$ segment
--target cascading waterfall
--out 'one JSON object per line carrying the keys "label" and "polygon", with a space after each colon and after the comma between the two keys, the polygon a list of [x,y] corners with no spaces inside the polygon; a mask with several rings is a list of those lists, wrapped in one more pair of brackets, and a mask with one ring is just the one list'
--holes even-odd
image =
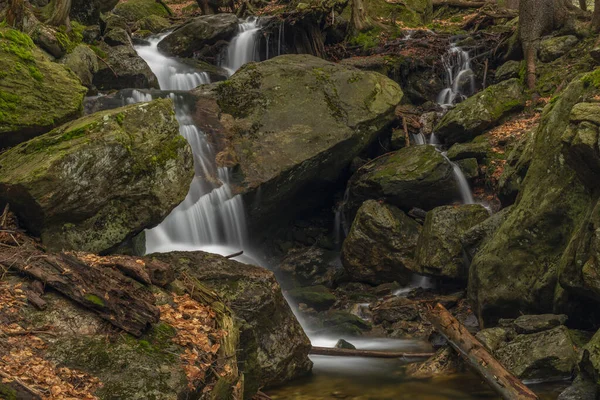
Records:
{"label": "cascading waterfall", "polygon": [[[215,153],[207,137],[193,122],[190,111],[182,94],[175,92],[169,95],[174,101],[176,116],[180,126],[180,132],[190,144],[194,157],[195,175],[186,198],[159,226],[146,231],[146,248],[148,253],[156,252],[202,250],[223,254],[229,254],[243,249],[247,242],[247,233],[243,201],[240,196],[234,196],[229,183],[230,172],[225,168],[217,168],[215,161]],[[136,51],[148,64],[157,77],[162,90],[189,91],[201,84],[210,83],[209,75],[199,72],[159,53],[157,45],[167,35],[163,35],[150,39],[150,46],[137,46]],[[127,102],[132,103],[152,100],[152,95],[134,90]]]}
{"label": "cascading waterfall", "polygon": [[258,34],[260,30],[257,17],[250,17],[239,25],[239,33],[233,39],[229,45],[227,51],[226,56],[221,65],[224,69],[228,71],[230,75],[237,71],[240,67],[249,62],[260,61],[257,43]]}
{"label": "cascading waterfall", "polygon": [[453,43],[442,59],[445,72],[445,82],[447,86],[438,94],[437,102],[443,107],[448,107],[467,98],[475,92],[475,86],[474,75],[471,66],[471,61],[469,53]]}

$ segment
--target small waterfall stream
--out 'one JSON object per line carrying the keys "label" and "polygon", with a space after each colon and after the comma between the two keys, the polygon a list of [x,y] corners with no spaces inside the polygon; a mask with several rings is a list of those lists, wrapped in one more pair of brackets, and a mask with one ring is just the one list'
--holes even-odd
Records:
{"label": "small waterfall stream", "polygon": [[249,62],[254,61],[260,61],[257,43],[258,34],[260,31],[259,20],[255,17],[251,17],[239,25],[239,33],[233,39],[229,45],[225,58],[220,65],[228,71],[230,75],[237,71],[240,67]]}
{"label": "small waterfall stream", "polygon": [[449,49],[442,58],[442,62],[445,70],[445,82],[447,86],[438,94],[437,102],[443,107],[449,107],[461,101],[475,93],[475,87],[474,74],[471,68],[471,61],[469,53],[461,48],[452,43]]}

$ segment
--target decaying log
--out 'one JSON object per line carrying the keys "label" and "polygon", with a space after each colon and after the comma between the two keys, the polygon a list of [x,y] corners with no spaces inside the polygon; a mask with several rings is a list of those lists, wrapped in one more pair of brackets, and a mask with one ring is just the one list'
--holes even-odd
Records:
{"label": "decaying log", "polygon": [[27,299],[29,303],[39,310],[45,310],[47,307],[47,302],[41,298],[38,294],[32,291],[28,291],[26,294]]}
{"label": "decaying log", "polygon": [[455,0],[433,0],[433,7],[446,6],[444,5],[460,8],[480,8],[490,3],[483,1],[477,1]]}
{"label": "decaying log", "polygon": [[435,354],[430,352],[416,353],[404,352],[382,351],[358,350],[352,349],[317,347],[313,346],[309,354],[315,355],[334,356],[357,357],[380,358],[428,358]]}
{"label": "decaying log", "polygon": [[534,393],[492,356],[478,340],[455,318],[440,304],[438,304],[427,312],[427,318],[433,325],[438,332],[445,337],[453,348],[462,355],[469,365],[499,394],[506,400],[538,400],[538,396]]}

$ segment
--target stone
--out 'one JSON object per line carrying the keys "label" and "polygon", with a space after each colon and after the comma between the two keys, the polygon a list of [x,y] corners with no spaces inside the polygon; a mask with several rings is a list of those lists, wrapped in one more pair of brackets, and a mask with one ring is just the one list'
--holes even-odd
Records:
{"label": "stone", "polygon": [[209,49],[220,41],[227,41],[231,40],[238,30],[239,19],[233,14],[205,15],[192,19],[175,29],[171,34],[161,41],[158,45],[159,50],[169,55],[183,57],[191,57],[196,53],[203,53],[209,51]]}
{"label": "stone", "polygon": [[505,116],[520,110],[524,107],[527,97],[524,92],[524,88],[518,79],[510,79],[491,86],[457,105],[444,116],[435,129],[436,135],[443,143],[449,145],[459,142],[468,142],[488,129],[492,128],[500,123]]}
{"label": "stone", "polygon": [[140,20],[145,17],[152,15],[163,17],[169,17],[169,10],[162,3],[155,0],[129,0],[126,2],[121,2],[114,8],[113,12],[114,14],[124,18],[128,23],[132,24]]}
{"label": "stone", "polygon": [[357,316],[351,313],[345,311],[329,310],[331,311],[319,313],[313,321],[313,325],[317,329],[327,330],[328,334],[333,334],[355,336],[360,336],[365,332],[371,330],[371,324]]}
{"label": "stone", "polygon": [[78,45],[73,51],[65,56],[60,62],[66,65],[80,80],[82,85],[84,85],[89,90],[93,88],[93,83],[92,83],[94,74],[98,71],[99,67],[97,56],[88,46],[82,45]]}
{"label": "stone", "polygon": [[503,207],[507,207],[513,204],[522,188],[523,181],[526,175],[533,156],[533,149],[535,129],[525,133],[521,139],[514,145],[510,151],[503,171],[498,182],[498,196]]}
{"label": "stone", "polygon": [[245,393],[251,393],[250,398],[259,388],[277,385],[309,373],[313,365],[308,356],[311,346],[310,342],[288,305],[272,272],[264,268],[240,263],[217,255],[200,252],[172,252],[147,256],[168,263],[182,276],[187,276],[197,280],[207,287],[215,291],[232,310],[240,320],[240,352],[238,356],[245,376]]}
{"label": "stone", "polygon": [[360,208],[342,247],[342,264],[350,277],[354,280],[374,284],[397,281],[402,284],[409,284],[414,268],[414,253],[420,230],[419,224],[413,220],[396,207],[368,199]]}
{"label": "stone", "polygon": [[394,323],[400,321],[413,321],[418,319],[420,315],[418,307],[418,303],[403,297],[395,296],[378,304],[372,308],[373,317],[373,321],[378,324],[385,322]]}
{"label": "stone", "polygon": [[509,333],[507,329],[498,327],[480,330],[475,336],[486,348],[486,349],[492,353],[494,352],[503,345],[509,340]]}
{"label": "stone", "polygon": [[303,303],[319,311],[326,310],[333,306],[336,301],[336,298],[325,286],[320,285],[316,286],[304,287],[290,290],[287,293],[296,303]]}
{"label": "stone", "polygon": [[420,274],[448,279],[466,281],[468,273],[460,237],[467,230],[489,218],[489,213],[483,206],[476,204],[457,206],[445,206],[436,208],[428,212],[416,249],[416,261],[417,267],[414,271]]}
{"label": "stone", "polygon": [[467,159],[462,159],[455,162],[461,170],[463,174],[468,181],[472,181],[479,177],[479,166],[478,162],[476,158],[465,158]]}
{"label": "stone", "polygon": [[190,147],[180,134],[171,101],[161,99],[153,102],[134,105],[94,114],[69,123],[0,154],[0,204],[8,203],[22,225],[32,233],[41,236],[43,243],[52,250],[78,250],[99,253],[106,252],[147,228],[155,227],[186,197],[193,175],[193,161]]}
{"label": "stone", "polygon": [[[481,316],[485,325],[493,324],[500,318],[516,317],[521,314],[540,314],[556,312],[554,308],[560,271],[565,269],[567,265],[576,265],[565,255],[576,253],[577,244],[573,242],[573,253],[565,251],[575,230],[582,228],[586,214],[594,205],[590,194],[564,156],[563,136],[571,124],[570,117],[572,108],[586,97],[598,94],[597,86],[585,84],[586,80],[594,79],[592,74],[571,82],[556,101],[548,106],[533,137],[531,162],[515,204],[508,216],[495,233],[473,258],[470,269],[468,295],[477,315]],[[561,277],[561,286],[568,287],[566,278]]]}
{"label": "stone", "polygon": [[475,142],[465,143],[457,143],[453,145],[447,152],[447,156],[450,160],[455,161],[465,159],[474,158],[481,163],[486,158],[491,150],[491,146],[485,138],[484,140]]}
{"label": "stone", "polygon": [[120,0],[72,0],[72,1],[69,17],[73,20],[85,25],[94,25],[99,23],[101,13],[105,13],[111,11],[117,4]]}
{"label": "stone", "polygon": [[460,197],[451,164],[432,146],[412,146],[383,156],[364,166],[352,177],[349,183],[349,208],[357,208],[365,199],[383,199],[388,203],[407,211],[415,207],[427,210],[452,202]]}
{"label": "stone", "polygon": [[521,334],[526,334],[535,333],[551,329],[557,326],[564,325],[568,318],[566,315],[543,314],[541,315],[524,315],[517,318],[513,323],[516,331]]}
{"label": "stone", "polygon": [[518,61],[511,60],[506,62],[496,69],[495,78],[496,82],[499,82],[514,78],[519,78],[522,62]]}
{"label": "stone", "polygon": [[334,263],[339,256],[339,253],[332,251],[328,251],[315,246],[308,247],[310,248],[293,249],[288,252],[275,271],[279,281],[284,287],[288,286],[306,286],[323,285],[329,287],[334,286],[335,281],[342,271]]}
{"label": "stone", "polygon": [[588,378],[585,378],[580,375],[574,381],[571,386],[566,389],[558,396],[557,400],[597,400],[599,392],[597,384],[592,380]]}
{"label": "stone", "polygon": [[412,363],[408,365],[406,372],[407,375],[413,378],[420,379],[425,379],[443,376],[451,376],[462,372],[466,369],[464,363],[455,351],[449,345],[445,345],[437,350],[433,356],[421,363]]}
{"label": "stone", "polygon": [[100,50],[106,53],[105,63],[100,63],[98,72],[94,75],[93,84],[100,90],[116,90],[128,88],[138,88],[140,89],[159,88],[158,80],[147,64],[137,53],[131,44],[112,47],[105,45],[99,46]]}
{"label": "stone", "polygon": [[49,131],[57,126],[81,115],[83,100],[87,89],[81,85],[77,77],[59,64],[51,62],[34,44],[31,38],[24,33],[11,29],[0,27],[0,149],[5,149]]}
{"label": "stone", "polygon": [[469,259],[472,259],[479,250],[485,246],[485,245],[507,218],[512,209],[512,205],[496,213],[492,214],[490,217],[478,224],[470,228],[460,235],[460,241],[464,250],[465,250]]}
{"label": "stone", "polygon": [[347,341],[343,339],[341,339],[336,343],[335,348],[344,349],[349,349],[353,350],[357,348],[354,345]]}
{"label": "stone", "polygon": [[104,42],[113,47],[118,46],[132,46],[131,38],[129,34],[125,29],[121,28],[115,28],[110,30],[105,34],[103,38]]}
{"label": "stone", "polygon": [[568,329],[562,325],[549,330],[527,335],[517,335],[515,339],[501,347],[494,353],[498,360],[502,364],[520,379],[542,379],[546,380],[570,378],[577,363],[577,353]]}
{"label": "stone", "polygon": [[546,39],[541,41],[539,49],[539,57],[542,62],[550,62],[562,56],[572,49],[579,41],[575,36],[570,35],[566,36],[562,36]]}
{"label": "stone", "polygon": [[138,31],[139,30],[150,32],[154,34],[160,33],[166,30],[171,26],[170,22],[166,18],[156,15],[149,15],[136,22],[134,26],[134,30]]}

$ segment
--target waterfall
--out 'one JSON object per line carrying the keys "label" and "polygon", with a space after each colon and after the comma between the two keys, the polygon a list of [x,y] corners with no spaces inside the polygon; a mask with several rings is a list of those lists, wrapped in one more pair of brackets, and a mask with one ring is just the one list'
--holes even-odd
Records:
{"label": "waterfall", "polygon": [[226,56],[221,65],[224,69],[228,71],[230,75],[236,72],[240,67],[249,62],[254,61],[260,61],[257,43],[258,34],[260,30],[257,17],[250,17],[239,25],[239,33],[236,35],[228,46]]}
{"label": "waterfall", "polygon": [[[234,196],[230,184],[230,171],[225,168],[217,168],[215,160],[215,152],[206,135],[195,124],[191,116],[190,109],[182,94],[177,92],[169,94],[174,102],[176,117],[180,126],[180,134],[186,138],[193,152],[195,174],[186,199],[170,213],[160,225],[146,231],[146,248],[148,253],[156,252],[202,250],[218,253],[226,255],[243,249],[248,240],[244,207],[241,195]],[[158,51],[157,45],[166,35],[150,38],[150,46],[136,46],[136,51],[147,63],[158,78],[161,90],[190,91],[200,84],[210,83],[209,76],[175,60],[164,56]],[[126,102],[133,103],[152,100],[152,95],[134,90]]]}
{"label": "waterfall", "polygon": [[440,152],[445,159],[452,167],[454,176],[460,192],[463,204],[475,204],[469,184],[464,174],[460,168],[457,163],[451,161],[447,156],[446,152]]}
{"label": "waterfall", "polygon": [[473,71],[471,69],[471,62],[469,53],[457,46],[453,43],[441,59],[444,67],[445,77],[444,76],[446,87],[438,94],[437,102],[443,107],[448,107],[467,98],[475,92],[475,84]]}

